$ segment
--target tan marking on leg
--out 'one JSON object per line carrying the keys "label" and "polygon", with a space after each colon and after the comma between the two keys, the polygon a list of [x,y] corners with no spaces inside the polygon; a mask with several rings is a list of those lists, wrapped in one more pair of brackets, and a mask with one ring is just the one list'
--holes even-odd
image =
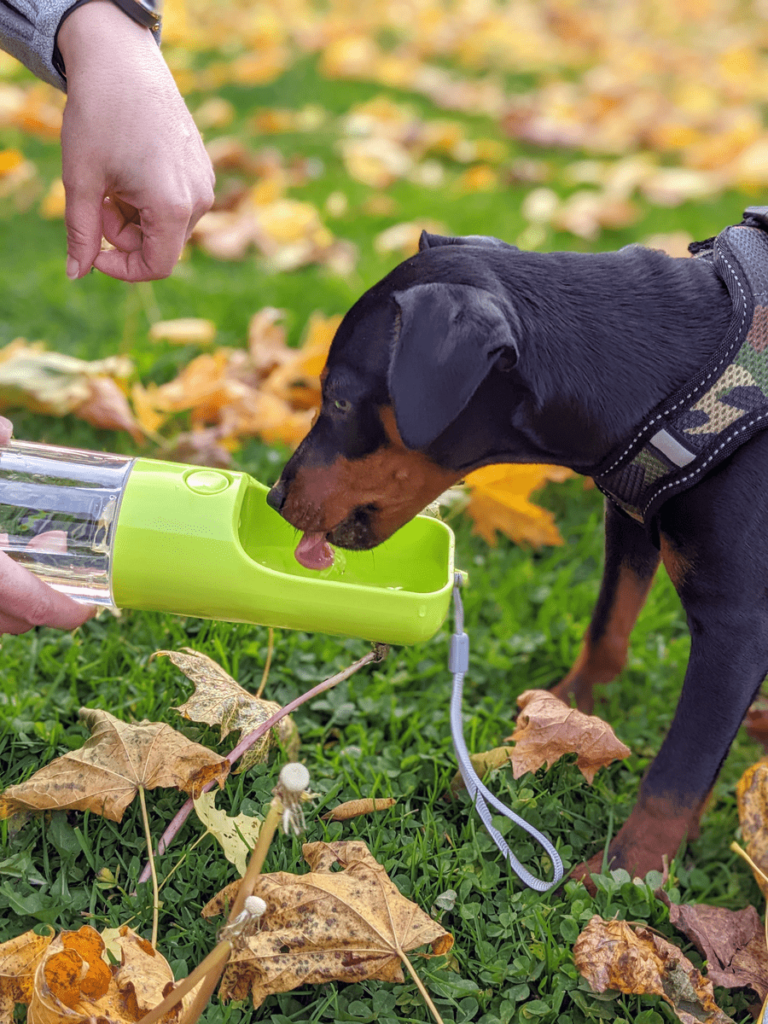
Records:
{"label": "tan marking on leg", "polygon": [[653,580],[640,580],[632,570],[622,564],[619,570],[618,582],[612,606],[601,635],[596,640],[587,632],[579,655],[568,675],[550,691],[567,702],[573,694],[578,709],[590,714],[594,705],[592,690],[594,685],[609,682],[621,673],[626,663],[630,636]]}
{"label": "tan marking on leg", "polygon": [[660,546],[663,563],[672,582],[678,590],[684,583],[687,576],[692,570],[693,566],[691,560],[675,547],[670,539],[662,533],[660,537]]}

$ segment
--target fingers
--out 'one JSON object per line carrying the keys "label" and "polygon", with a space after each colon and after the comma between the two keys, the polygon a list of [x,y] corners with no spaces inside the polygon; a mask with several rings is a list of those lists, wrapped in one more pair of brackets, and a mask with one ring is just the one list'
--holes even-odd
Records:
{"label": "fingers", "polygon": [[167,202],[155,208],[141,210],[140,225],[126,218],[126,203],[104,202],[104,235],[116,248],[112,250],[100,252],[94,261],[94,265],[99,271],[126,281],[135,282],[163,278],[170,275],[194,226],[210,205],[212,198],[212,192],[195,205],[178,202]]}
{"label": "fingers", "polygon": [[69,630],[76,628],[95,615],[97,610],[95,606],[81,604],[49,587],[5,554],[0,551],[0,632],[18,634],[43,625]]}
{"label": "fingers", "polygon": [[96,191],[89,193],[70,187],[65,190],[66,197],[65,220],[67,235],[67,261],[66,268],[67,276],[72,280],[81,278],[89,272],[100,249],[102,236],[102,206],[103,196]]}
{"label": "fingers", "polygon": [[13,425],[11,421],[0,415],[0,445],[5,445],[10,441],[13,433]]}

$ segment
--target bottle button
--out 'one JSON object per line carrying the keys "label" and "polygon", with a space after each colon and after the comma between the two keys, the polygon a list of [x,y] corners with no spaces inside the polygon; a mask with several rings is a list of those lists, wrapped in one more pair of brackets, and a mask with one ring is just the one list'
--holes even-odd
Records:
{"label": "bottle button", "polygon": [[196,470],[189,474],[185,479],[186,485],[194,492],[200,494],[216,494],[226,489],[230,485],[230,480],[228,476],[221,472],[213,470]]}

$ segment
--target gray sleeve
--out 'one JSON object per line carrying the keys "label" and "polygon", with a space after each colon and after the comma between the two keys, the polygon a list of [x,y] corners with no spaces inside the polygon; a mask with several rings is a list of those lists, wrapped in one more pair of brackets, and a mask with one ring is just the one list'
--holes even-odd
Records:
{"label": "gray sleeve", "polygon": [[18,59],[38,77],[64,91],[67,83],[55,69],[52,60],[56,33],[64,12],[73,5],[74,0],[0,0],[0,47]]}

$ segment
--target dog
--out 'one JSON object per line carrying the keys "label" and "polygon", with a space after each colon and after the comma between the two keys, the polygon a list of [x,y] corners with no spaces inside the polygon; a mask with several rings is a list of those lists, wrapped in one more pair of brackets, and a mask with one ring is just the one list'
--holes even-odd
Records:
{"label": "dog", "polygon": [[[697,258],[677,258],[635,245],[603,254],[524,252],[495,238],[422,235],[418,251],[357,300],[338,327],[322,377],[322,406],[310,431],[288,462],[266,500],[302,534],[296,558],[317,569],[329,563],[329,544],[355,550],[374,548],[471,470],[492,463],[553,463],[593,476],[606,491],[604,571],[599,596],[580,654],[553,693],[591,712],[594,686],[615,678],[626,662],[629,637],[661,559],[682,601],[692,637],[690,660],[672,726],[642,783],[638,802],[608,848],[608,865],[643,877],[698,833],[700,814],[737,730],[768,669],[768,432],[768,399],[745,369],[724,369],[723,345],[762,360],[762,345],[768,354],[768,281],[759,281],[763,255],[768,269],[768,210],[702,244]],[[582,877],[601,870],[602,852],[575,872]],[[715,438],[716,456],[703,447],[707,433]]]}

